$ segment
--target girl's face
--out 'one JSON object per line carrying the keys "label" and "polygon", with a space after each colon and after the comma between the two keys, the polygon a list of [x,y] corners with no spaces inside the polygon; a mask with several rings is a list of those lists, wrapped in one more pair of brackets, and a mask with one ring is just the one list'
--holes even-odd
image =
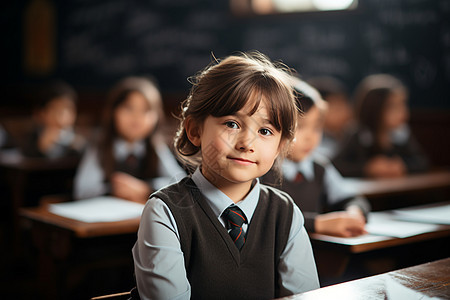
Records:
{"label": "girl's face", "polygon": [[76,108],[74,102],[69,99],[65,97],[60,97],[52,100],[38,113],[38,117],[40,121],[44,126],[49,127],[61,129],[67,128],[71,128],[74,124],[76,119]]}
{"label": "girl's face", "polygon": [[408,121],[409,115],[407,104],[407,96],[405,92],[401,91],[394,91],[389,97],[386,102],[383,113],[383,121],[384,129],[389,130],[393,130],[404,124]]}
{"label": "girl's face", "polygon": [[326,114],[324,125],[325,129],[333,133],[342,133],[352,119],[352,109],[347,99],[344,95],[340,95],[332,95],[327,98],[328,106],[328,112],[330,112]]}
{"label": "girl's face", "polygon": [[144,96],[138,92],[131,92],[123,102],[115,109],[114,116],[114,121],[118,134],[124,139],[130,142],[134,142],[146,138],[154,129],[158,120],[158,115],[156,110],[152,109]]}
{"label": "girl's face", "polygon": [[254,179],[263,175],[270,170],[280,150],[281,132],[277,131],[269,119],[269,113],[263,100],[256,112],[250,116],[252,105],[247,105],[235,114],[221,117],[208,116],[202,125],[195,125],[194,119],[187,129],[188,135],[193,144],[201,147],[202,155],[202,173],[210,182],[223,191],[228,187],[232,186],[237,189],[237,185],[248,191]]}
{"label": "girl's face", "polygon": [[322,113],[320,111],[316,106],[312,106],[307,113],[302,116],[298,118],[297,129],[295,135],[295,140],[291,143],[289,155],[289,159],[296,162],[302,161],[305,158],[317,147],[320,142],[322,137],[323,119]]}

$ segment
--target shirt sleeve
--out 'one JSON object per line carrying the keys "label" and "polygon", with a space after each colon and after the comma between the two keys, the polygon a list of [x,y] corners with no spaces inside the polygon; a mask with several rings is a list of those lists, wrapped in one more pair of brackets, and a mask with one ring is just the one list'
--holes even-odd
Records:
{"label": "shirt sleeve", "polygon": [[82,199],[94,197],[106,194],[108,188],[104,180],[104,174],[98,159],[97,151],[94,147],[89,147],[84,154],[81,160],[74,178],[74,199]]}
{"label": "shirt sleeve", "polygon": [[302,214],[297,206],[294,206],[291,229],[286,247],[281,256],[280,259],[278,270],[280,277],[280,297],[296,294],[319,288],[320,286],[315,262],[309,237],[304,227],[304,220]]}
{"label": "shirt sleeve", "polygon": [[330,162],[325,165],[324,181],[325,189],[327,194],[329,205],[333,205],[342,200],[352,197],[354,197],[357,193],[353,190],[346,184],[344,179],[334,166]]}
{"label": "shirt sleeve", "polygon": [[190,299],[191,292],[185,269],[184,258],[180,243],[179,235],[175,220],[168,206],[161,200],[157,198],[151,198],[146,204],[141,219],[137,241],[132,250],[135,268],[136,282],[141,299],[175,299],[179,300]]}
{"label": "shirt sleeve", "polygon": [[328,205],[334,210],[346,209],[348,207],[353,205],[359,207],[367,220],[367,216],[371,209],[369,202],[366,198],[360,195],[357,195],[357,191],[356,191],[347,184],[346,184],[345,180],[333,165],[330,163],[325,166],[324,184],[327,196]]}

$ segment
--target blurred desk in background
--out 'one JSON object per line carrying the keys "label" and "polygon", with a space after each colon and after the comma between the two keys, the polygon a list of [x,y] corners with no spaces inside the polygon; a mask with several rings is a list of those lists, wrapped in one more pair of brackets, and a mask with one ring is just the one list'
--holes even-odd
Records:
{"label": "blurred desk in background", "polygon": [[397,178],[375,179],[344,178],[348,187],[367,197],[372,205],[372,209],[376,211],[392,209],[437,202],[447,201],[450,197],[450,170],[441,170],[418,174],[413,174],[403,177]]}
{"label": "blurred desk in background", "polygon": [[439,260],[402,269],[378,275],[326,287],[280,299],[287,300],[334,299],[370,299],[374,300],[397,299],[406,299],[410,300],[419,299],[450,299],[450,258],[445,259]]}
{"label": "blurred desk in background", "polygon": [[72,191],[73,178],[75,174],[79,161],[80,157],[67,157],[58,159],[38,158],[34,158],[24,157],[18,150],[14,150],[2,151],[0,155],[0,173],[4,182],[8,183],[7,190],[2,192],[2,201],[9,203],[3,203],[9,213],[8,217],[12,222],[13,228],[12,232],[15,246],[17,251],[19,235],[18,212],[20,207],[33,206],[38,205],[40,198],[45,195],[52,194],[59,194],[70,195]]}
{"label": "blurred desk in background", "polygon": [[140,218],[111,222],[87,223],[67,218],[51,213],[46,206],[20,209],[20,214],[27,226],[31,227],[33,242],[38,251],[38,275],[39,285],[42,289],[41,293],[45,295],[45,299],[85,299],[100,294],[129,290],[133,287],[133,262],[131,250],[135,242]]}
{"label": "blurred desk in background", "polygon": [[[367,228],[369,234],[353,238],[343,238],[314,233],[310,234],[310,236],[316,259],[317,268],[323,285],[329,285],[353,279],[365,277],[434,260],[448,257],[450,249],[450,214],[444,224],[403,221],[401,214],[395,211],[375,212],[370,214]],[[427,206],[427,207],[449,209],[450,202],[446,202]]]}

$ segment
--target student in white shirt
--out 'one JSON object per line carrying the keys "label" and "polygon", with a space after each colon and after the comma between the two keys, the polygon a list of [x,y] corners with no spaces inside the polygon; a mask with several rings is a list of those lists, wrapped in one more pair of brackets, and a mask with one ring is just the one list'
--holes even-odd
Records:
{"label": "student in white shirt", "polygon": [[[186,163],[195,170],[194,174],[153,194],[146,204],[141,220],[137,241],[133,249],[137,286],[141,299],[270,299],[294,294],[318,288],[319,282],[311,246],[300,210],[288,195],[276,189],[260,184],[258,178],[266,173],[284,150],[293,136],[297,114],[292,90],[286,74],[261,54],[254,53],[228,57],[202,71],[195,79],[189,96],[183,104],[180,126],[175,143],[176,148]],[[244,223],[235,236],[233,222],[226,219],[229,209],[235,209]]]}
{"label": "student in white shirt", "polygon": [[311,86],[298,78],[294,78],[294,88],[298,93],[296,99],[297,107],[303,111],[298,115],[297,128],[294,141],[291,145],[287,159],[282,163],[283,177],[280,181],[271,171],[262,178],[262,182],[276,187],[288,193],[303,212],[305,219],[305,228],[310,232],[346,237],[358,236],[365,233],[365,225],[370,208],[369,201],[346,186],[342,177],[328,159],[314,152],[321,139],[324,116],[327,108],[319,93]]}
{"label": "student in white shirt", "polygon": [[180,166],[164,141],[158,130],[163,118],[163,113],[161,96],[155,84],[146,78],[140,77],[128,77],[121,81],[112,89],[106,109],[105,121],[102,128],[99,141],[89,147],[81,161],[74,180],[74,195],[76,199],[88,198],[107,194],[132,201],[145,202],[152,191],[156,190],[184,176],[185,172]]}

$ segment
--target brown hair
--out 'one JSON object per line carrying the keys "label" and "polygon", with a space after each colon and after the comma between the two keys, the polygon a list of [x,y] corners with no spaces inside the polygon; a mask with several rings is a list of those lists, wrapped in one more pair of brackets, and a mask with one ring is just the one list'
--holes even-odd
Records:
{"label": "brown hair", "polygon": [[115,161],[113,149],[114,140],[119,136],[114,119],[114,115],[115,111],[121,104],[125,102],[129,94],[133,92],[140,92],[148,102],[151,109],[156,110],[158,114],[158,123],[154,130],[145,138],[146,146],[146,155],[144,160],[145,170],[145,178],[157,177],[157,156],[152,144],[152,140],[157,133],[158,126],[160,125],[164,118],[161,95],[155,83],[150,79],[143,77],[127,77],[116,84],[111,91],[109,95],[104,117],[101,137],[99,143],[99,158],[101,166],[107,179],[114,171]]}
{"label": "brown hair", "polygon": [[323,100],[322,96],[316,88],[311,85],[307,82],[302,80],[299,78],[292,76],[292,85],[294,89],[295,93],[295,102],[298,110],[303,114],[307,113],[314,106],[318,108],[322,116],[326,114],[328,107],[327,103]]}
{"label": "brown hair", "polygon": [[267,101],[268,109],[271,120],[276,129],[281,132],[282,140],[290,141],[294,136],[297,112],[295,107],[293,91],[289,83],[288,68],[281,64],[272,62],[263,54],[255,52],[230,56],[220,61],[216,61],[208,66],[191,79],[192,87],[188,96],[181,106],[180,124],[174,142],[175,148],[180,159],[189,167],[194,168],[201,163],[199,155],[201,149],[190,142],[185,129],[185,124],[187,117],[201,124],[208,116],[219,117],[234,114],[244,107],[251,98],[257,100],[251,112],[255,112],[262,101]]}
{"label": "brown hair", "polygon": [[43,109],[48,104],[52,101],[57,98],[64,97],[71,101],[76,105],[77,99],[77,94],[74,88],[68,83],[64,81],[59,79],[55,79],[46,83],[38,92],[34,101],[34,109],[39,110]]}
{"label": "brown hair", "polygon": [[370,131],[374,137],[375,144],[378,144],[378,139],[382,125],[381,120],[389,98],[394,92],[399,91],[406,93],[408,93],[406,86],[398,79],[391,75],[387,74],[375,74],[366,76],[356,88],[354,98],[357,118],[360,128],[365,129]]}

